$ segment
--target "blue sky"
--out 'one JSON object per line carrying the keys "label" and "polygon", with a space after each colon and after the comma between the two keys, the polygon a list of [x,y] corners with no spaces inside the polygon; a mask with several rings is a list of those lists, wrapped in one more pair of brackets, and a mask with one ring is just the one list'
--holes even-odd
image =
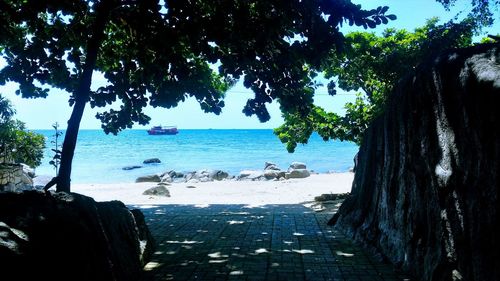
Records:
{"label": "blue sky", "polygon": [[[144,110],[152,119],[150,125],[175,125],[182,129],[217,128],[224,129],[243,128],[247,129],[254,128],[277,128],[282,122],[278,104],[273,103],[268,106],[271,116],[271,120],[265,123],[260,123],[256,116],[248,117],[243,114],[242,110],[248,98],[252,97],[252,92],[243,87],[242,83],[239,83],[227,93],[225,101],[226,105],[222,112],[219,116],[212,114],[203,113],[195,99],[189,99],[174,109],[154,108],[149,107]],[[67,102],[69,94],[59,90],[51,90],[47,99],[23,99],[15,95],[16,85],[11,83],[0,87],[0,93],[12,101],[17,112],[16,118],[24,121],[29,129],[50,129],[53,123],[58,122],[62,128],[66,128],[66,123],[71,113],[71,109]],[[389,13],[397,15],[398,19],[372,31],[380,33],[383,29],[391,27],[410,30],[423,25],[428,18],[438,16],[444,22],[454,17],[457,13],[470,5],[471,0],[460,0],[452,11],[448,12],[438,3],[434,0],[353,0],[354,3],[360,4],[366,9],[386,5],[390,7]],[[354,93],[347,93],[340,91],[336,97],[327,96],[325,88],[319,88],[315,96],[315,104],[319,105],[328,110],[343,113],[343,105],[355,97]],[[81,129],[100,129],[100,122],[94,117],[96,113],[103,110],[87,107],[81,125]],[[100,74],[94,74],[93,88],[96,88],[104,82]],[[487,30],[491,33],[500,33],[499,22]],[[346,32],[364,29],[357,27],[350,27],[346,24],[342,30]],[[145,128],[135,124],[134,128],[140,129]]]}

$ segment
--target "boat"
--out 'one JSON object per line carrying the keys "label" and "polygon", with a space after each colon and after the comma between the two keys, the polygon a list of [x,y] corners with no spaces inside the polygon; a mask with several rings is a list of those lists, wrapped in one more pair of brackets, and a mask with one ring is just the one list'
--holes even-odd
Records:
{"label": "boat", "polygon": [[174,135],[178,134],[178,130],[176,126],[153,126],[152,128],[147,131],[149,135]]}

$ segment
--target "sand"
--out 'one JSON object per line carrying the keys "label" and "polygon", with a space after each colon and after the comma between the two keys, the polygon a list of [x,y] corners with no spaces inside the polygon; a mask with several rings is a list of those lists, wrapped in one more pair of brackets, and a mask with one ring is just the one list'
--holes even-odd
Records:
{"label": "sand", "polygon": [[226,180],[191,184],[185,183],[173,183],[168,187],[171,197],[151,196],[142,194],[146,189],[156,186],[156,183],[127,183],[105,184],[72,184],[72,191],[91,197],[98,201],[119,200],[128,205],[143,204],[193,204],[197,205],[218,204],[245,204],[249,205],[284,204],[300,204],[314,201],[314,197],[324,194],[334,194],[350,192],[354,173],[342,173],[313,174],[309,177],[301,179],[291,179],[280,181],[244,181]]}

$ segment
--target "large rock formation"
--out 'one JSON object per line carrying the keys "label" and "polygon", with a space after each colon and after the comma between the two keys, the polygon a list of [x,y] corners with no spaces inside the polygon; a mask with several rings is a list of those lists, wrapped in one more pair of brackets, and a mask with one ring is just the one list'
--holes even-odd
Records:
{"label": "large rock formation", "polygon": [[445,53],[419,68],[414,76],[403,81],[393,95],[383,116],[377,119],[367,131],[359,153],[359,159],[351,195],[342,205],[338,214],[332,218],[331,222],[367,245],[377,249],[395,264],[408,271],[419,280],[500,280],[499,184],[500,174],[500,45],[490,44]]}
{"label": "large rock formation", "polygon": [[0,275],[0,280],[139,280],[142,269],[152,251],[152,239],[140,211],[129,211],[124,204],[118,201],[104,202],[96,202],[91,198],[82,195],[62,193],[48,194],[35,191],[26,191],[22,193],[0,192],[0,264],[2,269]]}

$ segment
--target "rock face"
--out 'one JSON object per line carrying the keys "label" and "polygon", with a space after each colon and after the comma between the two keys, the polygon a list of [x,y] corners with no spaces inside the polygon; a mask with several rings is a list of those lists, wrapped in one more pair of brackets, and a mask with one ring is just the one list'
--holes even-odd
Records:
{"label": "rock face", "polygon": [[351,194],[330,222],[367,245],[377,249],[392,262],[408,271],[419,280],[500,280],[499,184],[500,178],[500,63],[500,45],[494,44],[453,51],[445,53],[418,69],[416,75],[403,81],[393,95],[383,116],[377,119],[367,131],[360,152]]}
{"label": "rock face", "polygon": [[50,194],[34,191],[26,191],[22,193],[0,192],[0,263],[2,267],[2,280],[33,280],[32,275],[41,280],[138,280],[144,265],[152,252],[152,238],[144,222],[144,218],[139,210],[129,211],[124,204],[118,201],[104,202],[96,202],[91,198],[76,194],[58,193]]}
{"label": "rock face", "polygon": [[16,164],[0,163],[0,191],[12,191],[19,192],[25,190],[29,190],[33,189],[34,184],[33,183],[34,171],[28,166],[24,164]]}

